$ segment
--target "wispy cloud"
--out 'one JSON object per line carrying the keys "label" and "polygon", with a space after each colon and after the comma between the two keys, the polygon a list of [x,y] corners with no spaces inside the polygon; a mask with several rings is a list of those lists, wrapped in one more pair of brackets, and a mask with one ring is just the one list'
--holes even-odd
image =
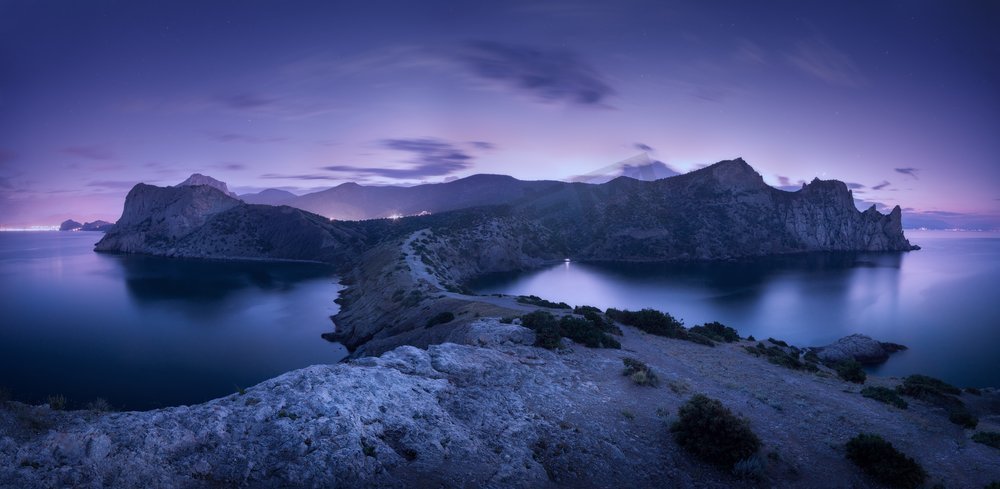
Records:
{"label": "wispy cloud", "polygon": [[828,41],[819,36],[809,40],[800,41],[796,43],[793,51],[787,55],[787,59],[790,64],[802,72],[832,85],[851,87],[860,87],[867,84],[867,80],[855,63],[851,56],[835,47]]}
{"label": "wispy cloud", "polygon": [[59,152],[81,158],[99,161],[106,161],[113,160],[117,157],[111,149],[101,145],[84,145],[82,146],[74,146],[62,148]]}
{"label": "wispy cloud", "polygon": [[327,175],[315,174],[283,174],[269,173],[260,175],[260,178],[265,179],[281,179],[302,180],[311,181],[315,180],[338,181],[344,180],[342,179],[344,178]]}
{"label": "wispy cloud", "polygon": [[130,189],[135,186],[138,182],[133,180],[120,181],[118,180],[102,180],[98,181],[92,181],[85,184],[89,187],[95,187],[109,189]]}
{"label": "wispy cloud", "polygon": [[451,143],[437,139],[429,138],[418,138],[414,139],[387,139],[379,141],[379,146],[385,149],[409,153],[411,157],[402,161],[410,166],[404,168],[336,165],[323,167],[326,171],[359,175],[408,180],[447,175],[468,168],[471,164],[473,157]]}
{"label": "wispy cloud", "polygon": [[901,174],[907,175],[915,179],[919,179],[918,178],[919,169],[911,167],[906,167],[902,168],[894,168],[894,171]]}
{"label": "wispy cloud", "polygon": [[484,150],[492,150],[496,149],[496,145],[492,143],[485,141],[471,141],[470,143],[475,149]]}
{"label": "wispy cloud", "polygon": [[231,143],[229,142],[256,144],[269,143],[274,143],[287,141],[287,138],[281,137],[269,137],[257,136],[245,134],[228,132],[214,131],[207,132],[207,138],[218,142]]}
{"label": "wispy cloud", "polygon": [[871,187],[874,190],[881,190],[887,187],[892,184],[888,181],[882,181],[882,182],[878,184]]}
{"label": "wispy cloud", "polygon": [[636,149],[649,152],[649,151],[653,151],[653,147],[649,145],[639,142],[636,143],[632,146]]}
{"label": "wispy cloud", "polygon": [[846,182],[847,187],[850,189],[854,190],[865,189],[866,187],[865,185],[858,183],[850,182]]}
{"label": "wispy cloud", "polygon": [[494,83],[508,90],[525,95],[544,102],[593,107],[607,107],[606,100],[616,92],[598,71],[580,59],[575,53],[564,50],[551,50],[527,46],[485,41],[469,42],[456,58],[472,75],[486,81]]}
{"label": "wispy cloud", "polygon": [[219,169],[233,171],[241,171],[246,169],[248,166],[242,163],[232,162],[222,162],[212,166]]}

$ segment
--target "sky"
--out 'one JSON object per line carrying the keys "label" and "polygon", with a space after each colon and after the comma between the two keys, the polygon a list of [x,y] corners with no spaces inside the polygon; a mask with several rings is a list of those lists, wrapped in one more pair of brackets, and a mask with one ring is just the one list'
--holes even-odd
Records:
{"label": "sky", "polygon": [[741,156],[772,185],[792,189],[815,178],[845,180],[862,206],[903,206],[906,226],[1000,228],[1000,11],[1000,3],[985,1],[814,2],[810,1],[425,1],[38,1],[0,0],[0,226],[51,225],[66,219],[113,221],[120,215],[125,194],[137,182],[172,186],[197,171],[227,182],[238,194],[276,187],[301,194],[348,182],[405,185],[445,181],[478,173],[502,173],[525,179],[569,179],[645,152],[680,173]]}

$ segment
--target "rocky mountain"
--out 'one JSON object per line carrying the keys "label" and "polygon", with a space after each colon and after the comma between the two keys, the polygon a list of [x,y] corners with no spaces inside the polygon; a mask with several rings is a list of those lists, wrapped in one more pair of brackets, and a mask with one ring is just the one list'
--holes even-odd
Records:
{"label": "rocky mountain", "polygon": [[72,219],[67,220],[62,222],[59,229],[61,231],[70,231],[79,230],[84,225]]}
{"label": "rocky mountain", "polygon": [[224,193],[214,186],[202,185],[166,187],[138,184],[127,194],[123,213],[116,225],[95,246],[96,251],[151,254],[155,255],[218,258],[315,260],[331,262],[363,241],[362,234],[355,230],[331,222],[324,217],[286,206],[279,207],[247,204]]}
{"label": "rocky mountain", "polygon": [[82,225],[81,230],[86,231],[96,231],[105,232],[111,229],[114,224],[106,221],[101,220],[97,220],[92,222],[87,222]]}
{"label": "rocky mountain", "polygon": [[275,205],[283,205],[298,197],[296,194],[286,191],[278,189],[266,189],[256,193],[242,194],[238,196],[239,199],[250,204]]}
{"label": "rocky mountain", "polygon": [[235,193],[229,191],[226,183],[215,179],[209,176],[203,175],[199,173],[195,173],[179,184],[177,186],[208,186],[214,188],[231,197],[238,197]]}
{"label": "rocky mountain", "polygon": [[622,176],[645,181],[652,181],[679,175],[681,174],[661,161],[652,159],[648,153],[644,152],[617,163],[583,175],[574,176],[568,179],[572,182],[577,182],[597,184],[605,183]]}
{"label": "rocky mountain", "polygon": [[411,187],[381,186],[364,186],[353,183],[345,183],[323,191],[307,194],[290,200],[285,204],[339,220],[355,220],[417,215],[423,213],[435,213],[471,207],[504,204],[544,193],[568,184],[554,181],[521,181],[509,176],[480,174],[445,183],[420,185]]}

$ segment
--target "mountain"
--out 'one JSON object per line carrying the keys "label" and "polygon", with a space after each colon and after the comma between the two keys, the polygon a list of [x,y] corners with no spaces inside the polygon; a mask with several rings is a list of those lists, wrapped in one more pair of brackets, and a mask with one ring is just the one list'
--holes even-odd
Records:
{"label": "mountain", "polygon": [[605,183],[619,177],[624,176],[638,180],[651,181],[680,175],[681,174],[661,161],[654,160],[644,152],[610,166],[599,169],[587,174],[571,177],[569,181],[596,184]]}
{"label": "mountain", "polygon": [[231,197],[237,197],[235,193],[229,191],[226,183],[215,179],[209,176],[203,175],[199,173],[195,173],[179,184],[177,186],[208,186],[214,188]]}
{"label": "mountain", "polygon": [[72,231],[79,230],[84,225],[72,219],[67,220],[62,222],[59,229],[61,231]]}
{"label": "mountain", "polygon": [[256,193],[242,194],[238,196],[239,199],[250,204],[277,205],[281,205],[286,204],[297,197],[297,195],[287,191],[276,189],[266,189]]}
{"label": "mountain", "polygon": [[81,230],[86,231],[108,231],[115,224],[105,221],[101,220],[97,220],[92,222],[88,222],[82,225]]}
{"label": "mountain", "polygon": [[435,213],[471,207],[510,203],[523,198],[539,195],[567,184],[562,182],[548,181],[521,181],[509,176],[480,174],[445,183],[420,185],[411,187],[381,186],[364,186],[353,183],[345,183],[323,191],[308,194],[289,200],[285,204],[338,220],[356,220]]}
{"label": "mountain", "polygon": [[97,251],[208,258],[270,259],[301,260],[332,262],[355,246],[360,247],[362,234],[334,223],[324,217],[286,206],[272,206],[247,204],[210,185],[181,185],[173,187],[159,187],[139,183],[126,196],[123,213],[117,224],[94,246]]}

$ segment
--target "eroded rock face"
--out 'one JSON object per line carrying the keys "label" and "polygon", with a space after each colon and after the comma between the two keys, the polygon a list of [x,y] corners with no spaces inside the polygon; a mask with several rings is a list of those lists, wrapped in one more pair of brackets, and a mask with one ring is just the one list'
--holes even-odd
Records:
{"label": "eroded rock face", "polygon": [[195,173],[179,184],[177,186],[197,186],[202,185],[214,188],[231,197],[237,198],[237,195],[229,190],[227,184],[214,178],[199,173]]}
{"label": "eroded rock face", "polygon": [[892,343],[880,342],[865,335],[859,334],[853,334],[840,339],[832,344],[815,349],[820,360],[831,362],[840,362],[853,359],[863,364],[875,364],[882,363],[888,360],[890,354],[906,349],[905,346]]}

